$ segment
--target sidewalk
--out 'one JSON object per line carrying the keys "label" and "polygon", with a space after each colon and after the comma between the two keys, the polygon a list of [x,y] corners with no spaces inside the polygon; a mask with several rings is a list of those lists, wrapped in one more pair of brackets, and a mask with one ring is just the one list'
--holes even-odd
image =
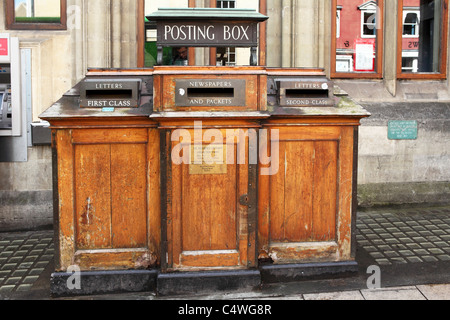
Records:
{"label": "sidewalk", "polygon": [[[358,300],[429,300],[438,299],[450,300],[450,206],[444,207],[382,209],[365,210],[358,213],[357,226],[357,259],[359,266],[359,273],[351,277],[334,279],[316,280],[268,285],[255,292],[222,293],[184,297],[158,297],[153,293],[140,293],[98,296],[65,298],[77,300],[186,300]],[[37,231],[18,233],[0,233],[0,299],[43,300],[52,299],[49,294],[49,278],[52,271],[54,250],[53,239],[53,231]],[[367,289],[367,281],[371,274],[366,272],[369,266],[379,266],[381,271],[381,288],[373,290]]]}

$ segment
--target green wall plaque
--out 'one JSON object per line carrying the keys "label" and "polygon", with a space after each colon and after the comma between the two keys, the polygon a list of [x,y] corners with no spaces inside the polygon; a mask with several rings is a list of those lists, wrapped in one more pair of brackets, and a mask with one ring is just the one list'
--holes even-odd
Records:
{"label": "green wall plaque", "polygon": [[393,140],[416,140],[418,137],[418,121],[388,121],[388,139]]}

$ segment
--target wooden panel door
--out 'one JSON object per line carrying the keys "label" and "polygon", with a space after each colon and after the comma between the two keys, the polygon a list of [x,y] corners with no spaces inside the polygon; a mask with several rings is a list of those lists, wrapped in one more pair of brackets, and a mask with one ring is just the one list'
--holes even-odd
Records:
{"label": "wooden panel door", "polygon": [[[209,165],[205,163],[205,157],[196,165],[194,161],[196,157],[208,154],[207,147],[213,145],[208,141],[203,141],[203,146],[193,146],[195,140],[169,143],[169,155],[177,146],[184,148],[181,152],[184,157],[184,152],[191,151],[191,162],[187,161],[181,164],[176,164],[168,158],[168,186],[169,204],[167,210],[167,258],[165,271],[176,270],[245,268],[254,265],[256,260],[254,228],[249,228],[249,216],[248,197],[249,189],[248,138],[241,140],[245,148],[238,144],[238,140],[231,144],[227,144],[225,130],[222,130],[224,140],[214,142],[224,162]],[[238,165],[238,150],[242,150],[245,155],[245,161],[240,160]],[[232,160],[227,162],[228,151]],[[167,136],[169,142],[171,137]]]}
{"label": "wooden panel door", "polygon": [[[159,209],[155,207],[150,208],[149,204],[160,203],[156,192],[150,193],[150,186],[154,186],[154,180],[159,180],[159,172],[152,172],[159,167],[155,162],[158,158],[154,156],[155,149],[153,145],[159,146],[159,140],[155,130],[144,129],[110,129],[106,130],[92,129],[66,130],[57,132],[57,160],[58,174],[60,237],[59,259],[57,263],[62,270],[73,264],[79,265],[81,269],[101,269],[146,268],[156,263],[158,253],[154,246],[150,249],[149,233],[152,233],[149,224],[149,211]],[[150,137],[156,140],[149,144]]]}
{"label": "wooden panel door", "polygon": [[278,144],[279,152],[278,170],[276,174],[260,178],[260,240],[261,258],[271,258],[274,263],[297,263],[323,261],[334,261],[350,259],[351,215],[353,146],[353,127],[309,127],[293,126],[273,128],[279,130],[279,140]]}

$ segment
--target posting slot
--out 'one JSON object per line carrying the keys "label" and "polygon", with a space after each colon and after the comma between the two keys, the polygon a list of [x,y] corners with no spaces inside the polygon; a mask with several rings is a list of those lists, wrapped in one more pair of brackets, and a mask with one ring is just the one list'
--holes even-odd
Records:
{"label": "posting slot", "polygon": [[111,79],[90,79],[83,82],[82,81],[80,95],[80,107],[85,108],[135,108],[139,107],[139,100],[141,81],[133,79],[125,79],[121,80]]}
{"label": "posting slot", "polygon": [[188,97],[191,98],[209,98],[213,97],[222,98],[234,98],[234,88],[188,88]]}
{"label": "posting slot", "polygon": [[309,80],[300,79],[296,80],[278,81],[277,86],[278,84],[279,103],[281,107],[325,107],[334,106],[335,102],[330,91],[332,85],[326,80],[320,80],[318,79],[313,81]]}

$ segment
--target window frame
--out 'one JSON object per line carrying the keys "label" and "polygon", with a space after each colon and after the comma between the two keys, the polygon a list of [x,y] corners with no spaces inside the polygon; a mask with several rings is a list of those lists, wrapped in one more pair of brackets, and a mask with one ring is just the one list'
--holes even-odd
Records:
{"label": "window frame", "polygon": [[364,39],[373,39],[377,37],[377,35],[366,35],[364,32],[364,28],[367,24],[367,26],[372,25],[376,28],[376,26],[377,22],[373,23],[369,23],[371,24],[365,22],[365,18],[366,14],[370,14],[371,17],[374,13],[375,15],[377,14],[376,11],[370,10],[361,10],[361,38]]}
{"label": "window frame", "polygon": [[[385,28],[384,21],[384,0],[377,0],[377,4],[380,11],[378,15],[379,21],[377,22],[381,27],[381,29],[377,31],[376,40],[376,65],[375,72],[337,72],[336,69],[337,29],[337,17],[336,12],[338,9],[337,0],[332,0],[332,10],[331,15],[332,19],[331,24],[331,46],[330,69],[330,77],[340,79],[383,79],[383,63],[384,41],[384,32]],[[369,38],[361,38],[364,39],[371,39]],[[342,28],[341,30],[341,37],[342,35]]]}
{"label": "window frame", "polygon": [[[413,35],[407,34],[405,36],[404,31],[404,26],[406,25],[405,21],[407,17],[408,14],[412,13],[416,14],[416,15],[420,22],[420,9],[405,9],[407,10],[403,10],[403,14],[402,31],[402,37],[405,38],[418,38],[420,33],[420,24],[417,24],[416,27],[416,34]],[[409,23],[408,23],[408,25],[414,25]]]}
{"label": "window frame", "polygon": [[403,0],[398,0],[398,19],[397,42],[397,79],[417,79],[424,80],[428,79],[441,80],[447,79],[447,61],[448,47],[447,49],[448,38],[448,0],[442,0],[442,9],[441,7],[442,18],[440,46],[440,51],[439,72],[428,72],[408,73],[404,73],[402,69],[403,65],[402,61],[403,53],[403,25],[404,17],[403,12],[409,9],[404,9]]}
{"label": "window frame", "polygon": [[60,23],[42,23],[44,22],[37,23],[23,23],[15,21],[15,7],[14,0],[5,0],[5,25],[6,29],[13,30],[67,30],[67,0],[60,0]]}

